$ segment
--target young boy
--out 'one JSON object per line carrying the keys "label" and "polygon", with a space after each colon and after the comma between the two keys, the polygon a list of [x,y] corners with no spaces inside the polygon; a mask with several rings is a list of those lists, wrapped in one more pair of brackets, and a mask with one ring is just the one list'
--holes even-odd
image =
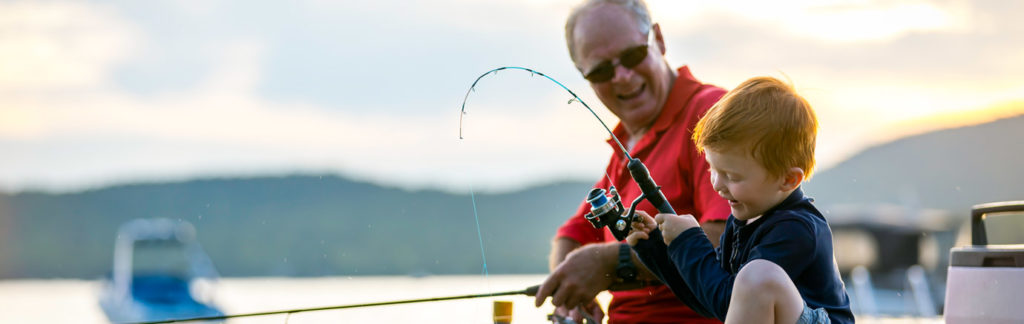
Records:
{"label": "young boy", "polygon": [[698,312],[731,323],[854,323],[848,297],[834,262],[831,232],[825,219],[798,186],[812,174],[817,125],[815,114],[808,103],[787,85],[774,78],[758,77],[747,81],[728,93],[698,122],[693,135],[698,150],[703,152],[710,166],[710,178],[713,188],[730,203],[731,213],[718,250],[714,249],[692,215],[659,214],[653,218],[639,211],[644,221],[634,223],[634,229],[627,239],[645,265],[681,299]]}

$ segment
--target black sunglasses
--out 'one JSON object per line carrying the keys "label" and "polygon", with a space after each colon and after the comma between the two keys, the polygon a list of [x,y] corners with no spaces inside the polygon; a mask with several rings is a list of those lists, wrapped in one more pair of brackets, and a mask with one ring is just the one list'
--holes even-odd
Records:
{"label": "black sunglasses", "polygon": [[620,64],[626,68],[633,68],[645,60],[648,55],[648,45],[645,44],[624,50],[619,56],[617,64],[610,61],[606,61],[602,62],[585,74],[584,78],[593,83],[601,83],[611,80],[615,75],[615,67]]}

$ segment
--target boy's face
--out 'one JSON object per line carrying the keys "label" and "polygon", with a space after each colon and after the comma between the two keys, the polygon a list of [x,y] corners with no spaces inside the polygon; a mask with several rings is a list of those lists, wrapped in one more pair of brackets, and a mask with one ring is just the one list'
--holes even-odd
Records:
{"label": "boy's face", "polygon": [[732,215],[739,220],[747,220],[759,216],[772,207],[784,200],[788,194],[783,177],[771,176],[764,167],[751,156],[746,146],[737,149],[721,150],[705,149],[705,156],[710,166],[710,175],[712,185],[719,195],[728,200]]}

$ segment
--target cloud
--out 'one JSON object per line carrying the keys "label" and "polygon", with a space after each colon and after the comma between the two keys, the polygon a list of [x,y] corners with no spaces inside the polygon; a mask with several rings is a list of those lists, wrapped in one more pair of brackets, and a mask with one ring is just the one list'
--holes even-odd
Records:
{"label": "cloud", "polygon": [[[383,64],[394,51],[373,50],[362,53],[371,67],[359,60],[340,60],[349,69],[340,69],[328,88],[359,95],[372,94],[380,98],[361,100],[266,95],[268,80],[282,76],[274,73],[274,60],[311,62],[311,66],[339,59],[314,47],[301,50],[316,56],[280,56],[290,43],[237,30],[212,28],[210,33],[196,33],[196,40],[188,40],[156,22],[132,20],[130,7],[112,11],[101,6],[73,5],[73,15],[50,21],[61,26],[93,26],[89,34],[58,28],[43,28],[26,39],[41,43],[59,43],[61,39],[88,40],[92,34],[105,35],[122,46],[102,57],[85,61],[73,51],[47,59],[49,65],[83,64],[93,73],[86,77],[66,73],[66,80],[43,80],[38,83],[11,81],[19,89],[1,94],[0,149],[14,156],[0,161],[0,186],[15,190],[30,188],[68,190],[142,179],[173,179],[206,175],[240,175],[289,172],[337,172],[368,180],[410,186],[443,186],[458,189],[477,181],[482,189],[520,187],[545,174],[559,179],[600,172],[607,147],[599,139],[605,137],[589,115],[572,108],[559,109],[569,96],[545,79],[510,72],[482,81],[467,114],[467,140],[457,141],[457,106],[473,77],[486,70],[461,69],[459,73],[446,72],[458,63],[434,62],[438,70],[410,68],[405,71],[416,75],[428,71],[419,85],[403,83],[394,67],[402,64]],[[171,21],[222,17],[218,11],[231,10],[231,6],[168,8]],[[178,76],[173,70],[182,67],[202,67],[185,82],[165,82]],[[295,76],[282,79],[305,87],[319,82]],[[125,71],[150,84],[132,88]],[[438,48],[425,47],[424,61],[445,55],[429,54]],[[554,159],[550,156],[591,156],[588,160]],[[362,47],[341,43],[334,54]],[[397,115],[388,105],[406,106],[400,111],[422,112]],[[420,98],[417,93],[448,93]],[[50,10],[24,5],[25,11]],[[310,30],[298,30],[288,35],[310,34]],[[369,73],[370,77],[349,73],[354,70]],[[187,31],[210,22],[182,27]],[[315,35],[334,42],[330,35]]]}
{"label": "cloud", "polygon": [[[546,80],[507,70],[482,81],[470,98],[466,140],[457,140],[459,103],[474,77],[492,68],[507,65],[533,67],[556,78],[581,95],[612,125],[617,121],[601,105],[569,61],[562,38],[564,18],[574,1],[492,2],[446,0],[442,3],[401,1],[276,3],[231,1],[159,1],[108,3],[17,2],[0,4],[0,152],[0,189],[44,188],[66,190],[141,179],[173,179],[203,175],[240,175],[289,172],[334,172],[408,187],[433,186],[501,189],[564,178],[591,179],[602,170],[611,149],[602,141],[607,135],[579,105],[564,105],[569,96]],[[729,88],[756,74],[790,78],[817,108],[822,127],[819,143],[819,165],[828,166],[866,146],[899,134],[886,128],[938,112],[968,111],[1024,97],[1018,75],[1024,75],[1024,25],[1014,15],[1023,4],[1003,1],[780,1],[679,2],[649,1],[667,36],[670,63],[689,64],[698,78]]]}
{"label": "cloud", "polygon": [[130,24],[116,17],[110,8],[76,3],[42,3],[6,2],[0,4],[0,73],[0,90],[5,93],[28,92],[57,89],[66,90],[88,88],[105,81],[108,75],[106,70],[113,62],[132,54],[136,37]]}
{"label": "cloud", "polygon": [[48,126],[47,119],[55,117],[47,107],[40,107],[39,102],[47,98],[70,97],[83,92],[93,91],[103,87],[109,77],[109,68],[113,63],[130,55],[135,48],[137,35],[132,32],[131,24],[117,17],[108,7],[71,3],[48,3],[42,4],[15,2],[0,4],[0,104],[0,136],[18,138],[33,136],[45,132]]}
{"label": "cloud", "polygon": [[964,1],[950,1],[942,2],[922,0],[881,1],[848,0],[826,1],[797,0],[793,1],[756,1],[734,0],[711,2],[651,1],[652,10],[660,20],[673,22],[685,28],[697,28],[723,19],[743,21],[769,28],[773,31],[825,43],[853,43],[890,40],[909,33],[933,31],[946,32],[964,31],[973,25]]}

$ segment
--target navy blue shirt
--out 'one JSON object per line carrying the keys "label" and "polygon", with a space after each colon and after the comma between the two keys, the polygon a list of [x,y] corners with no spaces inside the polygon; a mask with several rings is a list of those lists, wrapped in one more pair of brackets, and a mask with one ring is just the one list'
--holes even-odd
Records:
{"label": "navy blue shirt", "polygon": [[685,303],[700,314],[725,320],[736,275],[747,262],[757,259],[771,261],[786,271],[808,307],[826,309],[833,324],[854,323],[848,296],[834,261],[831,230],[823,216],[812,204],[812,199],[804,196],[801,189],[797,188],[784,201],[767,211],[759,218],[749,224],[730,215],[718,249],[714,249],[704,232],[698,226],[684,231],[667,246],[663,242],[663,237],[659,229],[654,229],[647,240],[641,240],[634,248],[643,263]]}

